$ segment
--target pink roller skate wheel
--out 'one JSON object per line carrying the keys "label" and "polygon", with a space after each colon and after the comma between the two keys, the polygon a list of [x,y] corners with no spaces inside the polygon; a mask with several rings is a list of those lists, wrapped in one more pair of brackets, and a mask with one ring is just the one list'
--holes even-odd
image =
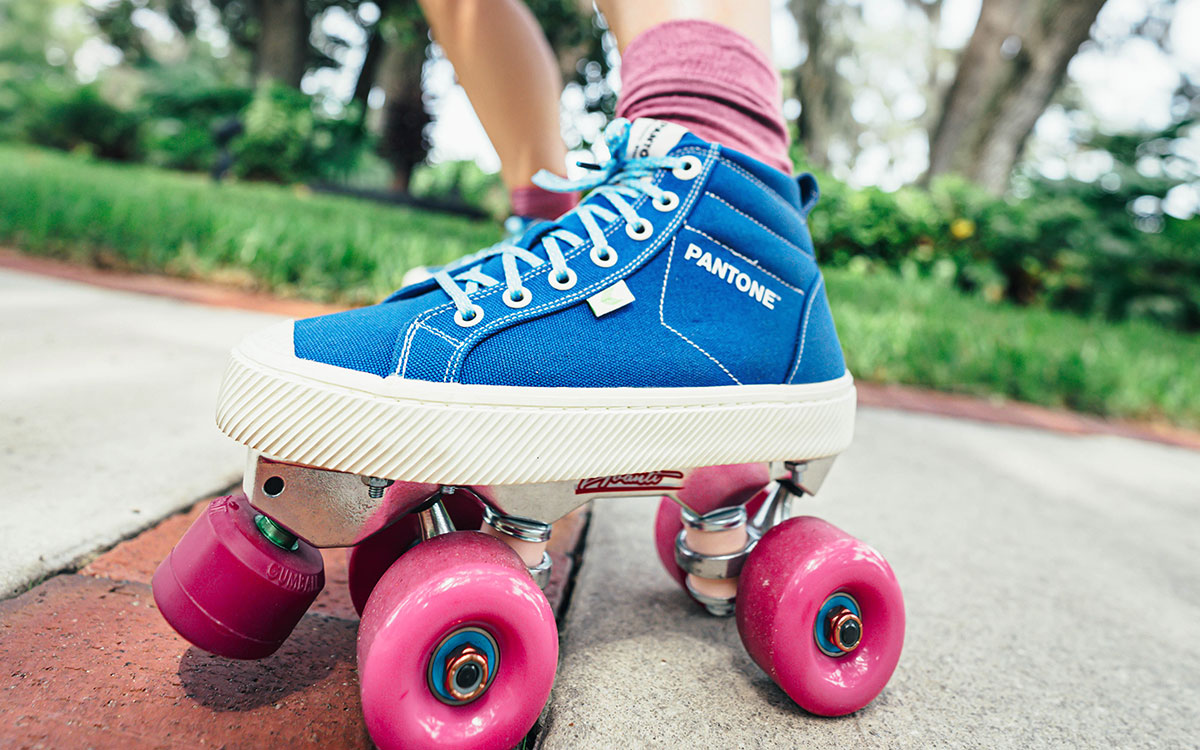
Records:
{"label": "pink roller skate wheel", "polygon": [[[373,588],[392,564],[421,538],[418,518],[415,513],[405,516],[351,548],[347,549],[348,585],[353,604],[360,617]],[[443,496],[443,501],[452,522],[457,530],[477,530],[482,526],[483,510],[481,502],[468,492],[459,491],[451,495]]]}
{"label": "pink roller skate wheel", "polygon": [[[739,582],[736,616],[739,632],[750,656],[802,708],[816,715],[833,716],[848,714],[865,706],[881,692],[897,665],[904,638],[905,618],[902,594],[890,566],[875,550],[814,516],[787,520],[764,535],[745,563]],[[861,625],[847,630],[852,648],[835,656],[826,652],[834,646],[827,627],[843,621],[848,612],[859,618]]]}
{"label": "pink roller skate wheel", "polygon": [[[378,583],[367,604],[359,630],[358,657],[363,713],[370,735],[381,750],[405,748],[436,748],[440,750],[507,750],[517,744],[533,725],[549,696],[559,653],[554,615],[543,593],[532,581],[519,557],[500,540],[476,532],[460,531],[420,543],[397,560]],[[462,635],[476,651],[469,657],[483,660],[462,672],[469,677],[487,674],[486,688],[474,698],[456,705],[440,694],[445,665],[458,663],[445,655],[446,645]]]}
{"label": "pink roller skate wheel", "polygon": [[260,659],[275,652],[292,631],[324,585],[323,559],[317,549],[298,539],[293,550],[286,550],[270,542],[255,524],[256,512],[241,495],[216,499],[194,523],[156,571],[151,584],[157,606],[170,625],[192,644],[217,655],[240,659]]}

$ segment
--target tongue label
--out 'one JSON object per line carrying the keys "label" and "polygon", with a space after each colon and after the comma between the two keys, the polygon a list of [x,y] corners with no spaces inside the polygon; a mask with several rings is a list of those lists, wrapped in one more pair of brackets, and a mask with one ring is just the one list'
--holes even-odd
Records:
{"label": "tongue label", "polygon": [[680,125],[650,118],[640,118],[632,123],[626,154],[626,159],[666,156],[688,131]]}

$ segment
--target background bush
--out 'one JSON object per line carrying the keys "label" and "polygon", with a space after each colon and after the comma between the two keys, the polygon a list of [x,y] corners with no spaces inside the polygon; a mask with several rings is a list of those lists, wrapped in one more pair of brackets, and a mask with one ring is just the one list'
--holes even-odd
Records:
{"label": "background bush", "polygon": [[959,289],[990,300],[1057,308],[1109,320],[1142,319],[1180,330],[1200,331],[1200,219],[1183,220],[1157,215],[1148,230],[1137,226],[1144,218],[1128,208],[1145,187],[1129,183],[1124,190],[1108,191],[1093,183],[1030,181],[1027,198],[995,198],[957,178],[938,179],[926,190],[909,186],[890,193],[873,188],[854,190],[827,177],[821,180],[823,197],[810,222],[820,260],[831,266],[865,268],[882,265],[904,273],[951,280]]}

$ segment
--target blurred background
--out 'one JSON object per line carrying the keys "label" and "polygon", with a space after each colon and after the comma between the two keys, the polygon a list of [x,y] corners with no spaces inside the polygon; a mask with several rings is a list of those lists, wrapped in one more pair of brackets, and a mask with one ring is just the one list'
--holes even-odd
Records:
{"label": "blurred background", "polygon": [[[824,195],[811,223],[851,367],[862,379],[913,384],[1167,424],[1200,428],[1200,126],[1200,0],[776,0],[772,33],[798,169],[817,172]],[[379,299],[413,266],[444,262],[498,240],[507,207],[496,156],[414,2],[396,0],[0,0],[0,245],[101,268],[181,276],[295,297],[357,305]],[[563,78],[562,132],[574,159],[589,159],[620,91],[620,62],[602,18],[581,0],[528,0],[558,55]]]}

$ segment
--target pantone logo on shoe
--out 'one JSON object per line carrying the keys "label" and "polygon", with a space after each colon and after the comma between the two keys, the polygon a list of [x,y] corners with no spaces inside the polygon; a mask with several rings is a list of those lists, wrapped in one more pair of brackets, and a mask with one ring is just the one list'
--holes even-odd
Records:
{"label": "pantone logo on shoe", "polygon": [[754,279],[731,263],[714,257],[711,252],[705,251],[695,244],[690,242],[685,252],[685,260],[693,261],[696,265],[728,283],[739,291],[745,293],[768,309],[774,310],[776,301],[780,300],[780,295]]}

